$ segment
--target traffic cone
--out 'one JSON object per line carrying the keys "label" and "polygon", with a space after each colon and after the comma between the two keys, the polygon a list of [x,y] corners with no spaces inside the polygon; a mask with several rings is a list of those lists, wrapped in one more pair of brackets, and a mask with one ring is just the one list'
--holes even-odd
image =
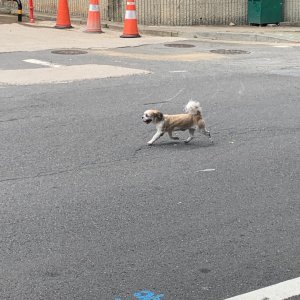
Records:
{"label": "traffic cone", "polygon": [[124,25],[123,35],[120,36],[123,38],[135,38],[140,37],[140,35],[138,31],[137,21],[136,14],[136,9],[135,0],[128,0],[127,2],[126,9]]}
{"label": "traffic cone", "polygon": [[68,28],[72,28],[70,20],[69,10],[68,5],[68,1],[66,0],[59,0],[58,4],[58,8],[57,19],[55,28],[62,29]]}
{"label": "traffic cone", "polygon": [[104,32],[101,30],[101,21],[99,6],[99,1],[97,0],[90,0],[88,16],[87,24],[87,28],[85,31],[85,32],[94,33],[100,33]]}

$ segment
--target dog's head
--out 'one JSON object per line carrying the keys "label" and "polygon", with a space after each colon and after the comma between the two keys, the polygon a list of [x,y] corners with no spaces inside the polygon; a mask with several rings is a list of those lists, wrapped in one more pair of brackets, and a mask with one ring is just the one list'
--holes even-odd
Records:
{"label": "dog's head", "polygon": [[160,111],[156,110],[146,110],[143,115],[142,118],[143,122],[145,122],[147,124],[151,123],[153,121],[155,123],[157,123],[163,120],[163,115]]}

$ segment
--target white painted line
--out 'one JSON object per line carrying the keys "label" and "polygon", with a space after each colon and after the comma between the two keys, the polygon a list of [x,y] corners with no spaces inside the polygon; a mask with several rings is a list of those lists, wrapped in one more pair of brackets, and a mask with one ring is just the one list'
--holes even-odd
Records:
{"label": "white painted line", "polygon": [[274,285],[248,293],[236,296],[231,298],[225,299],[226,300],[267,300],[265,299],[272,300],[282,300],[296,296],[300,295],[300,277],[283,282]]}
{"label": "white painted line", "polygon": [[172,71],[168,71],[171,73],[185,73],[188,71],[184,70],[176,70]]}
{"label": "white painted line", "polygon": [[49,67],[57,68],[63,66],[61,65],[55,64],[45,61],[38,60],[34,59],[27,59],[22,61],[33,64],[36,64]]}
{"label": "white painted line", "polygon": [[215,169],[205,169],[196,171],[197,172],[208,172],[215,171]]}
{"label": "white painted line", "polygon": [[291,46],[285,45],[276,45],[278,46],[274,46],[272,47],[279,48],[291,48]]}

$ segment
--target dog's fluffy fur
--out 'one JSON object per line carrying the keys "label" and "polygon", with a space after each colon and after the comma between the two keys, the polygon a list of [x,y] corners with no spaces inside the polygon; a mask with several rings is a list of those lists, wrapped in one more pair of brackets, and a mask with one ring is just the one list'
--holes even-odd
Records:
{"label": "dog's fluffy fur", "polygon": [[152,122],[157,125],[156,126],[157,131],[147,145],[152,145],[158,138],[162,136],[167,132],[170,138],[174,140],[178,140],[179,138],[172,135],[173,131],[182,131],[189,130],[189,137],[185,141],[185,143],[189,143],[194,137],[195,130],[199,130],[208,137],[212,143],[210,132],[206,130],[204,121],[202,117],[202,113],[201,108],[199,102],[189,101],[185,108],[185,114],[181,114],[171,115],[164,114],[157,110],[146,110],[143,115],[142,118],[143,121],[148,124]]}

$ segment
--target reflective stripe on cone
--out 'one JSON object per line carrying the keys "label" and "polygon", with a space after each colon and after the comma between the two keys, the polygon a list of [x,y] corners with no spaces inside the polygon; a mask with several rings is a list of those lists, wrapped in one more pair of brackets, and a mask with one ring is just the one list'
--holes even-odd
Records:
{"label": "reflective stripe on cone", "polygon": [[101,27],[101,23],[100,8],[98,0],[90,0],[89,7],[87,23],[87,27],[85,31],[85,32],[90,33],[102,33]]}

